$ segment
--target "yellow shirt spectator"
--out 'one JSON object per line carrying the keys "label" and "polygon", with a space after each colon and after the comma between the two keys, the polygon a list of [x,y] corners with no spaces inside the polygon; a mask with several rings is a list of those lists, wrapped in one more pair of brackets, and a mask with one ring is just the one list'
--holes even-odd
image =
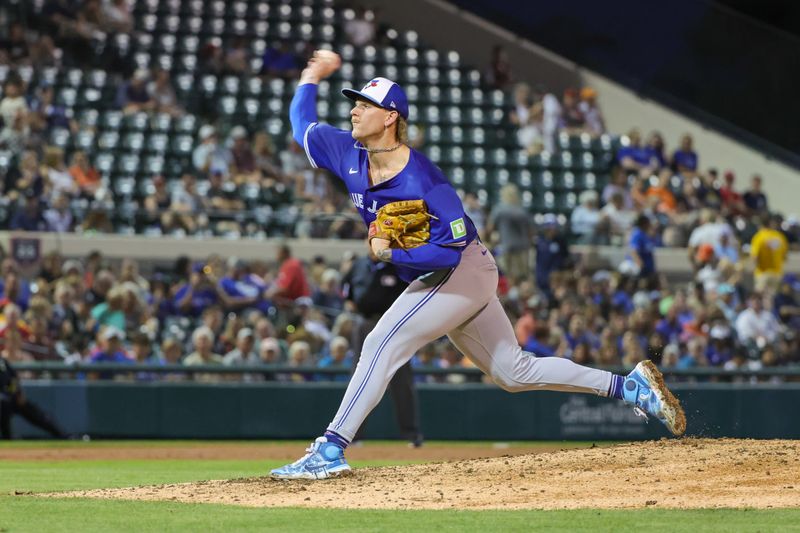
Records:
{"label": "yellow shirt spectator", "polygon": [[755,275],[770,273],[779,275],[783,273],[784,264],[788,253],[788,242],[785,236],[779,231],[766,227],[762,227],[754,236],[751,242],[751,256],[755,263]]}

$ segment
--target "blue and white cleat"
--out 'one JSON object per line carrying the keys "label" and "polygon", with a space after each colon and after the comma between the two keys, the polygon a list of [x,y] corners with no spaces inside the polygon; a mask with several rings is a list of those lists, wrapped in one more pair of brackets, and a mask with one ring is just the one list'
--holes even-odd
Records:
{"label": "blue and white cleat", "polygon": [[271,477],[275,479],[306,479],[315,480],[349,474],[351,470],[344,456],[344,450],[335,444],[331,443],[323,436],[316,439],[306,451],[306,455],[295,462],[271,471]]}
{"label": "blue and white cleat", "polygon": [[636,413],[646,418],[650,415],[654,416],[664,424],[670,432],[677,436],[682,435],[686,429],[686,420],[684,412],[678,399],[669,391],[664,382],[663,376],[654,363],[648,360],[638,363],[632,372],[623,380],[623,401],[629,405],[633,405]]}

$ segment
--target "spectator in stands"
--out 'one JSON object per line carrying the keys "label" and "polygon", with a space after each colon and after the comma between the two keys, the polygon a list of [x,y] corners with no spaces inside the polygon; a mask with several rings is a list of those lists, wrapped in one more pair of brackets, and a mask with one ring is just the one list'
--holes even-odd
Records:
{"label": "spectator in stands", "polygon": [[154,362],[153,357],[152,343],[146,334],[139,332],[137,332],[131,336],[131,357],[136,363],[147,364]]}
{"label": "spectator in stands", "polygon": [[[349,370],[353,364],[353,354],[349,349],[349,343],[347,339],[338,335],[329,342],[328,353],[320,359],[317,365],[320,368],[336,368]],[[350,378],[350,372],[343,372],[335,375],[320,375],[317,380],[347,382]]]}
{"label": "spectator in stands", "polygon": [[48,67],[60,67],[63,54],[61,50],[56,47],[52,36],[48,35],[40,35],[37,42],[33,44],[30,50],[30,56],[29,61],[32,67],[36,69],[40,69]]}
{"label": "spectator in stands", "polygon": [[686,177],[692,176],[696,173],[698,166],[698,157],[693,148],[693,139],[688,133],[681,136],[680,147],[672,155],[671,167],[676,172]]}
{"label": "spectator in stands", "polygon": [[255,161],[256,168],[260,173],[263,179],[262,183],[265,187],[273,185],[276,180],[282,182],[284,177],[280,162],[276,152],[273,140],[266,131],[259,131],[254,134],[253,138],[252,149]]}
{"label": "spectator in stands", "polygon": [[611,195],[609,203],[606,204],[601,211],[604,227],[607,225],[607,231],[610,235],[612,244],[621,242],[621,240],[630,230],[636,217],[636,212],[631,209],[625,207],[624,198],[623,194],[616,192]]}
{"label": "spectator in stands", "polygon": [[2,282],[0,282],[0,301],[14,304],[23,312],[27,311],[32,294],[30,283],[20,273],[16,265],[12,263],[6,264],[2,274]]}
{"label": "spectator in stands", "polygon": [[[193,351],[183,359],[183,366],[223,365],[223,357],[212,351],[215,341],[215,337],[211,329],[206,326],[201,326],[194,330],[192,334],[192,341]],[[222,381],[221,374],[194,374],[194,381],[214,382]]]}
{"label": "spectator in stands", "polygon": [[209,174],[215,172],[219,172],[225,177],[229,176],[230,168],[233,158],[231,152],[220,143],[218,141],[217,133],[213,126],[206,125],[200,128],[199,133],[200,144],[193,149],[192,159],[194,168],[204,174]]}
{"label": "spectator in stands", "polygon": [[168,114],[174,117],[182,114],[183,110],[178,102],[176,94],[172,84],[169,71],[165,69],[158,69],[155,73],[154,80],[148,85],[148,91],[152,96],[155,111]]}
{"label": "spectator in stands", "polygon": [[73,227],[73,216],[70,207],[70,202],[69,197],[63,194],[55,194],[51,200],[51,207],[44,212],[43,216],[47,225],[46,231],[61,233],[67,233],[72,231]]}
{"label": "spectator in stands", "polygon": [[61,148],[50,146],[45,149],[44,158],[45,171],[47,180],[51,194],[62,194],[72,198],[78,195],[79,189],[64,160],[64,152]]}
{"label": "spectator in stands", "polygon": [[27,103],[24,97],[23,83],[21,79],[16,76],[9,76],[3,91],[3,97],[0,101],[0,117],[5,125],[0,132],[0,146],[4,145],[9,148],[15,153],[20,153],[26,143],[29,132],[28,117],[29,111]]}
{"label": "spectator in stands", "polygon": [[676,367],[682,369],[708,366],[708,361],[705,354],[706,354],[707,341],[704,337],[692,337],[686,344],[686,349],[682,354]]}
{"label": "spectator in stands", "polygon": [[713,247],[721,243],[723,234],[733,235],[733,228],[719,215],[710,209],[703,209],[700,214],[700,223],[692,232],[689,238],[687,250],[691,264],[695,264],[697,251],[701,245],[707,244]]}
{"label": "spectator in stands", "polygon": [[[123,331],[113,326],[106,326],[100,332],[98,336],[99,343],[99,349],[93,353],[88,360],[89,363],[114,363],[131,364],[136,362],[128,356],[124,349],[122,344],[125,339],[125,335]],[[100,373],[100,377],[106,379],[113,375],[109,373]]]}
{"label": "spectator in stands", "polygon": [[646,196],[653,202],[656,212],[664,216],[663,223],[669,223],[677,208],[677,201],[671,190],[670,184],[672,177],[672,171],[667,168],[663,168],[659,173],[658,182],[656,185],[652,185],[647,189]]}
{"label": "spectator in stands", "polygon": [[796,274],[786,274],[782,279],[778,292],[775,296],[773,302],[774,313],[782,323],[789,327],[789,329],[800,333],[800,301],[797,299],[800,294],[800,280]]}
{"label": "spectator in stands", "polygon": [[733,215],[744,214],[746,210],[742,195],[734,189],[735,175],[731,170],[725,172],[724,177],[724,185],[720,187],[719,192],[722,202],[723,207],[726,208],[728,213]]}
{"label": "spectator in stands", "polygon": [[552,274],[570,267],[571,260],[568,245],[565,237],[562,233],[555,215],[547,214],[544,218],[541,227],[541,232],[536,239],[536,253],[535,276],[536,285],[542,293],[552,300],[553,296],[550,280]]}
{"label": "spectator in stands", "polygon": [[290,248],[286,245],[281,245],[278,250],[277,259],[280,266],[277,276],[274,282],[267,290],[265,294],[266,298],[283,305],[294,301],[301,297],[307,297],[311,294],[304,267],[302,263],[299,259],[292,257]]}
{"label": "spectator in stands", "polygon": [[726,260],[733,264],[738,263],[740,256],[738,243],[731,233],[727,232],[722,232],[717,243],[713,245],[713,249],[715,256],[721,260]]}
{"label": "spectator in stands", "polygon": [[749,349],[751,353],[759,353],[764,347],[777,341],[780,330],[780,325],[772,312],[764,308],[764,295],[759,292],[753,292],[748,299],[748,306],[738,316],[735,324],[737,335],[741,343]]}
{"label": "spectator in stands", "polygon": [[583,244],[606,244],[608,241],[608,235],[604,230],[608,225],[601,226],[602,215],[598,208],[598,196],[596,191],[590,190],[585,190],[580,194],[579,201],[579,205],[573,210],[570,220],[571,231],[576,234],[578,243]]}
{"label": "spectator in stands", "polygon": [[130,80],[119,86],[116,98],[116,106],[126,114],[131,114],[144,111],[153,111],[157,105],[150,92],[147,82],[149,78],[149,72],[145,69],[137,69]]}
{"label": "spectator in stands", "polygon": [[555,349],[550,343],[550,328],[545,324],[537,324],[531,337],[524,343],[523,348],[524,350],[532,353],[539,357],[550,357],[555,356]]}
{"label": "spectator in stands", "polygon": [[[304,367],[312,364],[312,358],[310,345],[304,341],[295,341],[290,345],[289,352],[289,357],[287,365],[291,367]],[[275,377],[281,381],[302,382],[307,381],[311,381],[314,377],[310,374],[296,372],[288,374],[279,374]]]}
{"label": "spectator in stands", "polygon": [[482,239],[488,240],[486,233],[487,216],[486,211],[481,205],[478,196],[473,192],[465,192],[463,200],[465,214],[470,217]]}
{"label": "spectator in stands", "polygon": [[232,163],[230,167],[233,180],[238,185],[247,182],[257,183],[260,178],[260,173],[257,168],[255,155],[246,129],[242,126],[236,126],[231,130],[230,135],[232,146],[230,151],[232,156]]}
{"label": "spectator in stands", "polygon": [[248,61],[248,54],[246,37],[238,36],[231,40],[230,45],[225,51],[224,58],[224,73],[241,76],[249,72],[250,68]]}
{"label": "spectator in stands", "polygon": [[762,189],[762,180],[761,176],[756,174],[752,176],[751,183],[751,188],[744,193],[743,197],[743,201],[748,210],[750,215],[763,215],[769,213],[767,198]]}
{"label": "spectator in stands", "polygon": [[637,267],[635,271],[639,278],[655,281],[656,267],[654,253],[655,243],[651,234],[653,225],[649,217],[644,214],[640,214],[637,218],[629,242],[629,256],[633,262]]}
{"label": "spectator in stands", "polygon": [[283,78],[295,78],[300,72],[297,56],[292,52],[289,42],[282,40],[275,46],[266,49],[262,58],[262,65],[260,74],[272,77]]}
{"label": "spectator in stands", "polygon": [[580,92],[580,100],[579,109],[583,116],[585,121],[584,131],[593,136],[598,136],[605,133],[606,129],[604,119],[600,110],[597,104],[597,93],[592,87],[583,87]]}
{"label": "spectator in stands", "polygon": [[35,98],[31,102],[29,120],[32,132],[36,133],[39,138],[45,141],[47,136],[52,130],[57,128],[69,130],[73,135],[78,133],[79,127],[77,121],[73,117],[73,110],[55,102],[54,91],[52,85],[45,83],[39,87]]}
{"label": "spectator in stands", "polygon": [[254,334],[252,329],[246,327],[239,330],[236,336],[236,347],[225,355],[223,359],[223,363],[228,366],[254,365],[260,363],[260,356],[254,351],[255,339]]}
{"label": "spectator in stands", "polygon": [[660,132],[656,131],[651,132],[647,142],[647,150],[650,157],[656,164],[655,170],[663,169],[668,166],[668,163],[665,152],[665,143],[663,137]]}
{"label": "spectator in stands", "polygon": [[[201,199],[202,204],[207,211],[218,216],[227,216],[232,219],[238,213],[244,209],[244,204],[237,192],[236,185],[231,181],[226,181],[220,171],[214,171],[209,174],[209,186],[205,194]],[[229,220],[231,221],[237,230],[239,225],[234,220]]]}
{"label": "spectator in stands", "polygon": [[512,83],[513,79],[512,69],[508,55],[504,47],[498,44],[492,47],[491,53],[490,62],[484,73],[484,82],[489,88],[504,90]]}
{"label": "spectator in stands", "polygon": [[97,193],[98,189],[102,186],[100,174],[90,163],[90,162],[84,151],[78,150],[73,153],[69,170],[72,177],[79,189],[79,195],[87,199],[93,199]]}
{"label": "spectator in stands", "polygon": [[784,265],[788,255],[788,241],[780,229],[780,218],[776,215],[767,216],[757,233],[753,236],[750,246],[750,255],[754,262],[754,279],[756,291],[765,292],[769,295],[774,294],[783,275]]}
{"label": "spectator in stands", "polygon": [[651,172],[659,166],[658,160],[651,151],[647,147],[642,145],[641,135],[638,129],[631,129],[628,134],[628,144],[621,147],[617,154],[617,160],[624,170],[643,174]]}
{"label": "spectator in stands", "polygon": [[21,65],[25,63],[29,56],[30,50],[25,34],[25,29],[21,22],[12,22],[8,27],[7,37],[0,40],[0,64],[12,64]]}
{"label": "spectator in stands", "polygon": [[128,0],[105,0],[103,4],[103,15],[105,22],[105,29],[113,33],[130,33],[133,29],[133,14]]}
{"label": "spectator in stands", "polygon": [[312,299],[314,306],[318,307],[324,314],[334,319],[344,308],[344,300],[340,286],[340,275],[338,271],[332,268],[328,268],[322,274],[319,287],[314,290],[312,295]]}
{"label": "spectator in stands", "polygon": [[500,201],[493,209],[489,218],[488,233],[497,232],[500,261],[506,275],[516,282],[526,278],[530,275],[530,254],[533,231],[529,215],[522,206],[518,188],[513,184],[507,184],[500,189]]}
{"label": "spectator in stands", "polygon": [[196,189],[196,179],[192,174],[186,173],[181,177],[181,183],[172,190],[169,210],[161,217],[162,229],[166,232],[178,230],[192,235],[201,226],[205,226],[206,218],[198,216],[201,203],[201,198]]}
{"label": "spectator in stands", "polygon": [[357,48],[361,48],[373,42],[376,34],[376,29],[374,13],[370,10],[360,6],[356,8],[354,16],[344,22],[343,29],[347,40]]}
{"label": "spectator in stands", "polygon": [[125,301],[126,297],[124,288],[119,284],[112,287],[105,296],[105,300],[94,306],[91,310],[91,319],[88,324],[88,330],[94,330],[106,326],[112,326],[122,331],[127,330],[127,323],[125,309]]}
{"label": "spectator in stands", "polygon": [[11,219],[9,227],[13,230],[34,231],[47,231],[47,223],[43,215],[41,205],[41,200],[34,189],[25,189],[23,199],[19,201]]}
{"label": "spectator in stands", "polygon": [[256,308],[263,312],[268,312],[270,307],[269,303],[263,300],[262,296],[266,288],[265,282],[257,275],[250,273],[246,263],[235,257],[230,257],[227,262],[228,271],[225,276],[221,277],[218,283],[218,292],[221,302],[227,310],[236,311],[251,308]]}
{"label": "spectator in stands", "polygon": [[215,285],[216,280],[212,281],[213,274],[207,266],[197,262],[192,268],[192,271],[188,282],[182,285],[176,292],[173,299],[174,307],[182,313],[195,317],[199,317],[208,308],[217,303],[219,299]]}
{"label": "spectator in stands", "polygon": [[580,108],[579,94],[576,88],[567,88],[563,94],[561,120],[560,128],[571,134],[579,134],[583,132],[585,125],[585,118]]}
{"label": "spectator in stands", "polygon": [[171,215],[167,214],[171,204],[171,197],[166,185],[166,181],[163,175],[158,174],[153,176],[152,181],[152,188],[150,188],[146,197],[142,200],[145,218],[148,224],[156,225],[160,228],[166,229],[172,225]]}
{"label": "spectator in stands", "polygon": [[534,87],[533,95],[534,105],[541,105],[541,112],[542,116],[541,121],[542,143],[544,151],[551,153],[556,152],[556,138],[561,120],[562,109],[559,100],[555,95],[548,91],[544,85],[540,84]]}
{"label": "spectator in stands", "polygon": [[77,23],[76,28],[78,33],[87,40],[92,40],[98,38],[103,39],[104,35],[100,38],[98,34],[105,34],[101,31],[106,27],[106,21],[100,6],[99,0],[84,0],[77,14]]}
{"label": "spectator in stands", "polygon": [[517,140],[520,146],[525,149],[528,155],[535,155],[543,150],[543,106],[542,101],[533,103],[530,87],[524,83],[520,83],[515,86],[514,93],[514,107],[510,113],[509,119],[511,123],[518,127],[517,134]]}

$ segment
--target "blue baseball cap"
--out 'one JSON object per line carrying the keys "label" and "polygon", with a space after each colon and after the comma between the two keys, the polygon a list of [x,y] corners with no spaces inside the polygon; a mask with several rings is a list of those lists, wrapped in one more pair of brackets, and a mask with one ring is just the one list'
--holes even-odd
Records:
{"label": "blue baseball cap", "polygon": [[381,77],[377,77],[368,82],[360,91],[347,88],[342,90],[342,94],[349,99],[354,100],[361,98],[385,109],[397,111],[404,119],[408,119],[408,114],[409,110],[407,97],[404,91],[398,84],[391,80]]}

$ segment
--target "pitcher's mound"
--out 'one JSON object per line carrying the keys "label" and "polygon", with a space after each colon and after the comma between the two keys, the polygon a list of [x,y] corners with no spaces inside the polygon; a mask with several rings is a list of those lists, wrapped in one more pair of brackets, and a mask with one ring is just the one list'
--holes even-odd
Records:
{"label": "pitcher's mound", "polygon": [[142,487],[71,492],[66,496],[136,500],[166,500],[193,503],[216,503],[263,507],[399,508],[422,509],[489,509],[636,508],[651,506],[665,508],[735,508],[800,507],[800,441],[713,439],[679,439],[625,444],[611,447],[569,450],[551,453],[406,466],[357,469],[351,476],[322,481],[275,481],[266,477]]}

